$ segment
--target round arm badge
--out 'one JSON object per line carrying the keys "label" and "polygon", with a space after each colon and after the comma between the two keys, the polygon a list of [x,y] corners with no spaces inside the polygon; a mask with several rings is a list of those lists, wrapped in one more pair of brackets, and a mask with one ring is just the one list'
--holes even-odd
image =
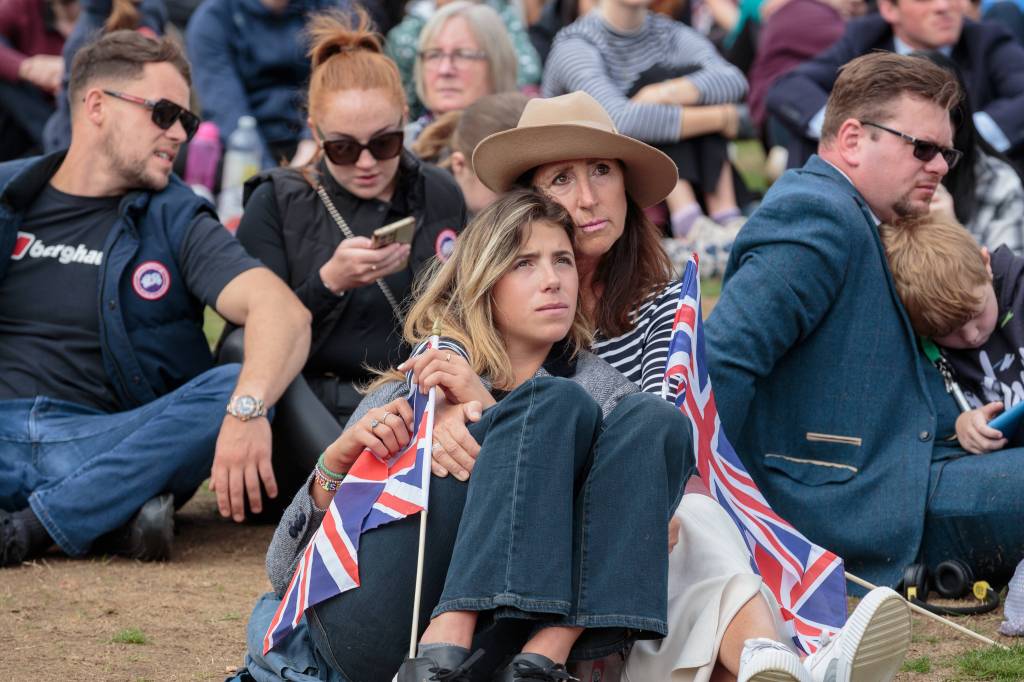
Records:
{"label": "round arm badge", "polygon": [[170,287],[171,279],[168,269],[161,263],[157,261],[146,261],[137,266],[132,277],[133,289],[137,295],[146,300],[157,300],[165,296]]}
{"label": "round arm badge", "polygon": [[446,262],[455,248],[457,237],[455,230],[449,228],[441,231],[438,235],[435,242],[435,252],[438,259],[442,262]]}

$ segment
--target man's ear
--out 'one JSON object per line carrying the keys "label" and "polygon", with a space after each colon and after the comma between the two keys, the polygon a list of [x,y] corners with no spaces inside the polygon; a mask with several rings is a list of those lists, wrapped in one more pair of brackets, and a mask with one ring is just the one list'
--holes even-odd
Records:
{"label": "man's ear", "polygon": [[892,0],[878,0],[877,4],[879,13],[886,22],[891,25],[896,23],[899,21],[900,15],[898,4]]}
{"label": "man's ear", "polygon": [[79,105],[83,115],[91,122],[95,125],[99,125],[106,115],[105,98],[101,88],[90,88],[86,92]]}
{"label": "man's ear", "polygon": [[858,119],[848,118],[841,125],[832,143],[836,151],[847,165],[855,168],[862,164],[861,155],[863,144],[868,133]]}

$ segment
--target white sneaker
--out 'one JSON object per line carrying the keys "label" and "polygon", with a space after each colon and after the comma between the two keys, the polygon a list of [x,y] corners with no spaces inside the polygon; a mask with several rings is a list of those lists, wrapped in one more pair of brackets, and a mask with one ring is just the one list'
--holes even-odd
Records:
{"label": "white sneaker", "polygon": [[911,617],[908,605],[897,593],[885,586],[870,591],[860,602],[840,632],[832,639],[823,639],[821,649],[805,659],[804,664],[811,674],[814,682],[889,682],[899,670],[909,647],[911,635]]}
{"label": "white sneaker", "polygon": [[746,639],[741,656],[737,682],[813,682],[809,673],[796,653],[781,643],[767,638]]}

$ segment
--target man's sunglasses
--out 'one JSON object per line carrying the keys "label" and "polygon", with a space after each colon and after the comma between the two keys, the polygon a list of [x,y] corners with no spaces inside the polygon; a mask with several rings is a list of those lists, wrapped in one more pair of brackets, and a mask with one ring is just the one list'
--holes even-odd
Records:
{"label": "man's sunglasses", "polygon": [[401,153],[404,141],[404,131],[393,131],[381,133],[372,137],[365,145],[350,137],[346,136],[331,140],[326,140],[322,131],[317,128],[323,150],[328,159],[336,165],[350,165],[356,163],[363,150],[369,150],[370,154],[378,161],[392,159]]}
{"label": "man's sunglasses", "polygon": [[941,154],[947,165],[949,170],[953,169],[963,156],[963,152],[953,148],[946,147],[930,142],[921,140],[904,133],[870,121],[859,121],[863,125],[873,127],[897,136],[913,146],[913,156],[919,160],[926,163],[934,159],[936,155]]}
{"label": "man's sunglasses", "polygon": [[104,93],[116,98],[145,107],[151,110],[153,123],[162,130],[169,130],[176,121],[180,121],[189,141],[194,136],[201,122],[199,117],[190,111],[167,99],[152,100],[138,97],[117,91],[103,90]]}

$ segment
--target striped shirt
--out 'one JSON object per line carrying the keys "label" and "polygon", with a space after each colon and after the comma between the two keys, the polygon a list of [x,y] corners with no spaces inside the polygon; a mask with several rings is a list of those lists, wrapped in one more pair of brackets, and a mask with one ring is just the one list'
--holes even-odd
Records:
{"label": "striped shirt", "polygon": [[681,280],[676,280],[637,308],[633,315],[634,328],[622,335],[609,339],[599,336],[595,340],[593,352],[646,392],[660,394],[664,377],[675,314],[681,289]]}
{"label": "striped shirt", "polygon": [[643,27],[632,33],[617,32],[608,26],[597,11],[592,11],[560,31],[556,37],[544,71],[542,93],[545,98],[580,90],[587,92],[604,107],[621,133],[652,144],[672,142],[679,140],[683,107],[665,104],[633,104],[626,95],[644,72],[656,65],[687,76],[700,93],[699,105],[741,102],[746,95],[747,83],[741,71],[721,57],[707,39],[686,25],[659,14],[648,11]]}

